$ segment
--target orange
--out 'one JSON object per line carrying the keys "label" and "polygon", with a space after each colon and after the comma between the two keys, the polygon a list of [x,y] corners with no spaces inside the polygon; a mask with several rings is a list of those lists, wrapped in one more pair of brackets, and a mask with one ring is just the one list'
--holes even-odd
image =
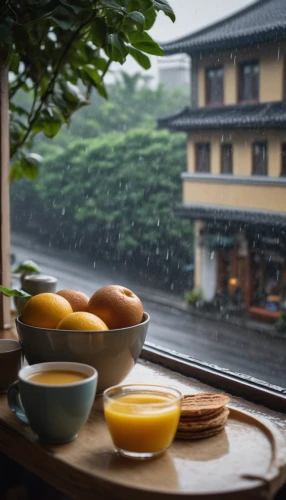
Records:
{"label": "orange", "polygon": [[73,310],[73,312],[85,311],[86,312],[88,311],[88,307],[89,297],[81,291],[68,289],[66,290],[62,290],[57,292],[57,294],[65,298],[70,304]]}
{"label": "orange", "polygon": [[104,322],[98,317],[93,314],[86,312],[73,312],[67,316],[58,324],[57,329],[66,330],[108,330],[108,328]]}
{"label": "orange", "polygon": [[66,316],[72,313],[72,307],[66,299],[54,293],[43,293],[34,296],[29,299],[25,305],[22,317],[22,322],[32,326],[44,328],[56,328],[59,322]]}
{"label": "orange", "polygon": [[108,285],[96,291],[89,300],[88,311],[100,317],[107,325],[111,329],[116,329],[128,327],[141,323],[143,316],[143,306],[140,299],[130,290],[122,286],[116,285]]}

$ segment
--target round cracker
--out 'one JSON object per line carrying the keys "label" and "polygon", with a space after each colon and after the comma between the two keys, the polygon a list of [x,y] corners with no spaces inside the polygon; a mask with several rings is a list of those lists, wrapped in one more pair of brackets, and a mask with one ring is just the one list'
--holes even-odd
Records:
{"label": "round cracker", "polygon": [[222,414],[224,410],[225,406],[224,407],[209,413],[201,415],[194,415],[190,413],[189,415],[183,414],[185,415],[181,415],[180,419],[182,422],[186,422],[195,421],[193,422],[199,421],[210,420],[208,419],[213,418]]}
{"label": "round cracker", "polygon": [[214,436],[220,432],[226,427],[223,425],[215,427],[214,428],[202,431],[190,433],[181,432],[177,432],[175,437],[176,439],[187,440],[195,440],[202,439]]}
{"label": "round cracker", "polygon": [[214,394],[200,393],[202,394],[189,395],[185,395],[182,400],[181,407],[181,415],[183,416],[206,415],[218,410],[224,406],[229,403],[230,399],[227,395],[223,394]]}
{"label": "round cracker", "polygon": [[199,418],[195,420],[190,420],[184,419],[184,421],[180,420],[178,426],[178,431],[184,432],[188,433],[189,432],[201,431],[214,428],[225,424],[229,414],[229,408],[224,407],[220,413],[220,414],[215,416],[208,419],[205,418],[200,420]]}

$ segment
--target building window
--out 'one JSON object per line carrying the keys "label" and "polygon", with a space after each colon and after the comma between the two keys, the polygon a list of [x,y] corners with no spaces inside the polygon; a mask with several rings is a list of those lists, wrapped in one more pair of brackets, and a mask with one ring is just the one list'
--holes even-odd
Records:
{"label": "building window", "polygon": [[261,176],[267,175],[267,143],[265,142],[258,142],[253,144],[253,175],[263,175]]}
{"label": "building window", "polygon": [[223,144],[221,147],[221,174],[232,174],[233,172],[233,149],[232,144]]}
{"label": "building window", "polygon": [[210,173],[210,144],[208,143],[201,143],[196,145],[196,172],[199,173]]}
{"label": "building window", "polygon": [[253,63],[248,63],[240,65],[239,70],[239,102],[254,102],[259,101],[259,62],[251,62]]}
{"label": "building window", "polygon": [[286,143],[282,144],[282,161],[281,176],[286,177]]}
{"label": "building window", "polygon": [[206,105],[219,105],[223,104],[224,100],[223,93],[223,77],[224,73],[222,67],[218,68],[211,68],[206,70]]}

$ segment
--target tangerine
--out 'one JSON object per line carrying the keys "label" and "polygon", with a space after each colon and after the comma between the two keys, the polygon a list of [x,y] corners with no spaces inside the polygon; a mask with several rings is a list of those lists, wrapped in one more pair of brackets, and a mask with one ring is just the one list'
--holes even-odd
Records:
{"label": "tangerine", "polygon": [[86,312],[88,311],[88,307],[89,297],[84,293],[77,290],[68,289],[64,290],[61,290],[57,292],[57,294],[65,298],[70,304],[73,310],[73,312]]}
{"label": "tangerine", "polygon": [[66,316],[72,313],[72,308],[69,302],[64,298],[54,293],[44,293],[33,296],[29,299],[25,305],[23,312],[22,318],[22,322],[32,326],[43,328],[56,328],[59,322]]}
{"label": "tangerine", "polygon": [[73,312],[67,316],[57,325],[57,329],[66,330],[96,330],[100,331],[104,330],[108,330],[107,326],[100,318],[93,314],[86,312]]}

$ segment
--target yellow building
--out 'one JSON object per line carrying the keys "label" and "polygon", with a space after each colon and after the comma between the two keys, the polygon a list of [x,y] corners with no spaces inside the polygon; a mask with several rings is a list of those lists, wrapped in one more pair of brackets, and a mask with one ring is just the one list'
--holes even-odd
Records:
{"label": "yellow building", "polygon": [[166,55],[185,53],[191,57],[191,107],[177,114],[159,120],[159,126],[175,131],[187,131],[188,170],[182,174],[183,186],[183,203],[175,209],[177,214],[195,220],[195,286],[201,288],[207,301],[211,301],[225,289],[237,286],[242,294],[243,302],[247,308],[267,309],[269,295],[279,296],[286,277],[286,49],[286,0],[262,0],[209,27],[164,46]]}

